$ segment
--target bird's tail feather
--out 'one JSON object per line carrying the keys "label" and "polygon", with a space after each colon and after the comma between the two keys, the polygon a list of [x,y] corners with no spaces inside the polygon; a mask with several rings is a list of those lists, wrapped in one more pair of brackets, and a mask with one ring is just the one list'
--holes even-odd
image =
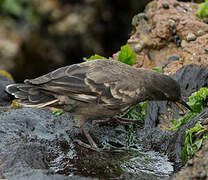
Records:
{"label": "bird's tail feather", "polygon": [[57,98],[43,90],[35,86],[26,84],[11,84],[6,87],[6,91],[10,94],[11,94],[20,100],[19,104],[25,107],[43,107],[52,104],[56,103],[58,100]]}

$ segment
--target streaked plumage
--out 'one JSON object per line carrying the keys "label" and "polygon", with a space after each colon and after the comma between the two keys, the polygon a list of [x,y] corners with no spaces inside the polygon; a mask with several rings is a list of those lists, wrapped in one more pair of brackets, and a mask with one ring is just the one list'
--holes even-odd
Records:
{"label": "streaked plumage", "polygon": [[174,80],[168,76],[158,72],[144,69],[138,69],[114,60],[93,60],[95,61],[90,61],[60,68],[43,76],[33,79],[24,81],[24,84],[12,84],[7,86],[6,91],[18,98],[23,106],[36,107],[53,106],[61,108],[73,114],[77,126],[82,127],[86,121],[93,120],[102,119],[115,116],[116,115],[141,101],[150,100],[160,100],[181,101],[181,93],[179,84]]}

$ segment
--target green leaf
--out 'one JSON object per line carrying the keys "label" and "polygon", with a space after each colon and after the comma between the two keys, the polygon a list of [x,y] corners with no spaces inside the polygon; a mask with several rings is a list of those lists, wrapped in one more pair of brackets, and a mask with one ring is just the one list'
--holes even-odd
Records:
{"label": "green leaf", "polygon": [[160,72],[162,72],[162,68],[158,67],[154,67],[153,69],[152,67],[152,70]]}
{"label": "green leaf", "polygon": [[57,110],[53,110],[52,113],[54,116],[59,116],[63,114],[64,113],[62,109],[55,109]]}
{"label": "green leaf", "polygon": [[[202,137],[201,136],[208,130],[206,128],[202,126],[200,121],[198,121],[193,128],[187,129],[184,136],[185,139],[184,143],[184,147],[181,154],[181,158],[184,165],[189,157],[193,155],[201,148],[203,141],[203,140],[208,138],[208,135]],[[200,136],[201,138],[199,140],[193,141],[198,138],[199,138]]]}
{"label": "green leaf", "polygon": [[203,3],[199,4],[199,8],[198,9],[196,13],[195,11],[195,15],[201,18],[208,17],[208,1],[207,0]]}
{"label": "green leaf", "polygon": [[208,97],[208,88],[200,88],[200,90],[194,93],[192,93],[192,94],[189,98],[189,102],[186,103],[192,108],[194,112],[200,113],[206,105],[206,100]]}
{"label": "green leaf", "polygon": [[134,65],[136,61],[136,55],[133,51],[131,47],[128,45],[124,45],[123,47],[122,45],[120,52],[118,56],[118,60],[121,62],[126,63],[124,64]]}
{"label": "green leaf", "polygon": [[108,59],[106,57],[98,55],[99,54],[96,54],[89,57],[90,58],[83,57],[84,62],[85,61],[89,61],[99,59]]}

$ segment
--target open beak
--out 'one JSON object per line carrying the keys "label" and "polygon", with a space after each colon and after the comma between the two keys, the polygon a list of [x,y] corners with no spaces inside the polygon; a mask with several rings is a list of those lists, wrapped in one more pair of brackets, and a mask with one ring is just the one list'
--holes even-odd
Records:
{"label": "open beak", "polygon": [[182,104],[184,106],[191,111],[193,111],[189,105],[184,101],[181,99],[175,102],[175,103],[178,107],[180,109],[183,111],[183,109],[181,107]]}

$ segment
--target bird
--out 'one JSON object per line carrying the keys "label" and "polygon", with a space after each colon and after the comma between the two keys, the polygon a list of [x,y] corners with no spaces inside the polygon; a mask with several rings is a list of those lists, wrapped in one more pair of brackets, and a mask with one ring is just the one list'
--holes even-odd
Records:
{"label": "bird", "polygon": [[161,101],[166,100],[184,105],[187,109],[192,110],[181,97],[181,89],[179,83],[169,76],[158,72],[142,68],[136,68],[116,60],[104,59],[97,59],[94,60],[62,67],[49,73],[34,79],[27,79],[22,83],[11,84],[6,87],[5,91],[19,99],[19,104],[24,107],[35,107],[40,108],[48,106],[61,108],[64,111],[72,114],[76,126],[80,128],[86,137],[89,143],[88,146],[95,150],[100,149],[93,139],[85,126],[86,123],[93,120],[102,120],[113,117],[121,113],[134,106],[140,102],[148,100],[151,101]]}

